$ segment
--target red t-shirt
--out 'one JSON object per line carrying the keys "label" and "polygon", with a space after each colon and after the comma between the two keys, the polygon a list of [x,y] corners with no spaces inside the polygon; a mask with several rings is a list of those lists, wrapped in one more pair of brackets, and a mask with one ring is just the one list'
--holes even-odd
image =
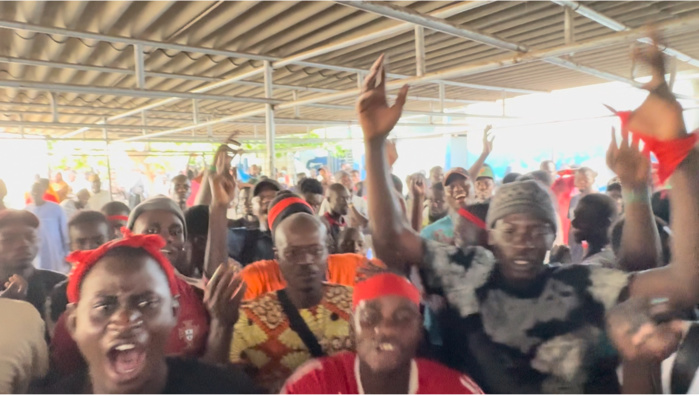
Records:
{"label": "red t-shirt", "polygon": [[552,191],[556,197],[558,205],[558,213],[562,228],[559,232],[563,232],[564,243],[568,244],[568,236],[571,224],[570,225],[569,213],[570,203],[572,195],[575,190],[574,181],[574,177],[571,175],[563,175],[554,182],[551,188]]}
{"label": "red t-shirt", "polygon": [[[282,394],[358,394],[363,393],[356,367],[357,354],[349,351],[328,357],[312,360],[300,367],[287,381],[282,390]],[[413,360],[409,384],[409,394],[484,394],[479,386],[467,376],[433,361],[418,358]]]}
{"label": "red t-shirt", "polygon": [[[179,297],[180,306],[177,323],[171,333],[166,346],[166,354],[170,356],[199,357],[204,354],[208,337],[209,325],[209,316],[201,298],[193,287],[178,277],[176,286]],[[85,363],[75,342],[70,335],[66,327],[66,313],[63,313],[57,321],[50,348],[52,367],[61,374],[71,374],[84,367]]]}
{"label": "red t-shirt", "polygon": [[195,178],[191,180],[190,195],[186,202],[186,204],[188,208],[194,206],[194,203],[199,190],[201,187],[201,179],[197,178]]}

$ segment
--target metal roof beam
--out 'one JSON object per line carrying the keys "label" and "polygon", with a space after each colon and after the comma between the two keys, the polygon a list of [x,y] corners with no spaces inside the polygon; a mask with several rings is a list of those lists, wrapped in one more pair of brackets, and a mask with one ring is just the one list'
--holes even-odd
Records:
{"label": "metal roof beam", "polygon": [[[383,39],[411,31],[415,27],[409,23],[403,23],[392,27],[365,34],[363,33],[353,37],[337,42],[332,43],[297,54],[275,62],[272,64],[276,68],[291,64],[299,64],[300,61],[319,56],[335,51],[376,39]],[[492,0],[476,1],[463,2],[440,9],[429,14],[431,16],[439,18],[446,18],[480,7],[492,2]]]}
{"label": "metal roof beam", "polygon": [[[512,117],[496,115],[485,115],[469,114],[454,112],[449,112],[441,111],[437,112],[433,111],[419,111],[403,110],[402,114],[407,115],[427,116],[436,117],[468,118],[498,119],[514,119],[519,117]],[[334,110],[353,111],[356,109],[352,106],[347,106],[327,104],[309,104],[308,107],[322,108]]]}
{"label": "metal roof beam", "polygon": [[[616,31],[625,31],[631,29],[630,27],[591,8],[576,1],[552,0],[554,3],[570,9],[583,16],[604,26]],[[699,59],[693,57],[680,51],[666,46],[662,51],[666,54],[679,60],[690,64],[695,67],[699,67]],[[652,40],[646,37],[638,38],[638,41],[648,44],[652,44]]]}
{"label": "metal roof beam", "polygon": [[[501,92],[502,91],[524,94],[545,93],[546,91],[539,90],[515,88],[467,83],[453,81],[439,80],[434,83],[443,83],[444,85],[475,89]],[[369,71],[361,69],[349,67],[333,66],[332,70],[341,71],[351,73],[358,73],[365,74]],[[410,78],[413,76],[391,73],[386,73],[387,77],[399,79]],[[322,64],[307,62],[299,62],[298,64],[303,66],[319,68],[323,68]]]}
{"label": "metal roof beam", "polygon": [[166,98],[206,100],[236,102],[251,103],[269,103],[274,104],[281,103],[281,101],[262,98],[204,94],[185,92],[163,91],[140,89],[133,89],[110,87],[98,87],[94,86],[35,82],[31,81],[13,80],[0,80],[0,88],[10,88],[75,93],[134,97],[151,98]]}
{"label": "metal roof beam", "polygon": [[390,18],[428,28],[436,31],[490,45],[501,49],[519,52],[527,52],[528,48],[523,45],[506,41],[497,37],[471,29],[465,29],[458,25],[441,18],[426,14],[422,14],[409,8],[386,3],[362,1],[356,1],[336,0],[336,2],[347,6]]}
{"label": "metal roof beam", "polygon": [[[648,33],[647,28],[643,27],[575,43],[571,45],[564,45],[545,49],[528,51],[528,53],[502,56],[497,58],[455,67],[444,70],[428,73],[422,76],[390,81],[385,82],[387,89],[397,89],[406,84],[416,85],[481,73],[498,69],[503,67],[526,63],[564,55],[571,53],[587,51],[630,41],[642,37]],[[264,108],[259,108],[241,113],[235,114],[195,125],[177,128],[140,137],[136,137],[122,140],[127,141],[139,140],[146,138],[168,135],[188,131],[195,128],[238,120],[264,113]],[[361,92],[358,88],[331,94],[304,99],[280,104],[274,107],[279,110],[310,104],[324,102],[356,96]],[[699,22],[699,15],[694,15],[657,24],[655,28],[659,31],[676,31],[694,29]]]}
{"label": "metal roof beam", "polygon": [[[21,127],[39,129],[69,129],[78,128],[91,124],[79,123],[45,122],[35,121],[24,121],[0,120],[0,127]],[[275,118],[275,124],[282,126],[335,126],[358,125],[356,120],[333,120],[299,119]],[[140,125],[105,124],[100,126],[100,129],[118,130],[138,132],[139,136],[144,126]],[[252,117],[247,119],[231,122],[231,124],[240,125],[265,125],[265,119],[260,117]],[[400,122],[398,126],[438,126],[446,124],[432,123],[408,122]],[[167,130],[173,127],[147,125],[146,129],[159,130]],[[466,125],[461,123],[451,124],[452,125]],[[116,142],[120,140],[112,140]]]}
{"label": "metal roof beam", "polygon": [[[528,52],[528,48],[519,44],[507,41],[473,30],[466,29],[448,21],[419,13],[411,9],[390,4],[360,1],[335,0],[337,2],[347,6],[357,8],[383,16],[400,20],[436,30],[453,36],[465,38],[501,49],[524,53]],[[638,88],[639,84],[634,81],[586,66],[582,66],[553,56],[541,60],[555,65],[575,70],[609,80],[626,82]],[[628,26],[621,29],[620,25],[614,30],[629,31]],[[576,2],[567,2],[554,0],[558,3],[575,3],[580,7],[584,7]],[[638,41],[651,40],[646,37],[639,37]],[[573,43],[565,43],[569,46]],[[594,11],[585,7],[586,10]]]}
{"label": "metal roof beam", "polygon": [[266,60],[273,61],[277,59],[275,57],[239,52],[202,47],[192,46],[148,40],[136,39],[128,37],[118,36],[113,36],[102,34],[78,31],[61,28],[38,25],[13,21],[0,20],[0,28],[15,30],[21,30],[51,35],[65,36],[93,40],[131,45],[140,45],[144,47],[167,49],[183,52],[189,52],[206,54],[215,56],[219,56],[257,60],[263,61]]}
{"label": "metal roof beam", "polygon": [[[272,67],[276,68],[290,64],[332,70],[341,70],[338,66],[306,62],[302,62],[299,60],[326,53],[375,38],[386,37],[408,31],[413,28],[410,24],[406,24],[319,48],[313,54],[305,53],[282,59],[275,57],[201,47],[134,39],[123,37],[76,31],[60,28],[36,25],[11,21],[0,20],[0,28],[29,31],[46,34],[51,34],[117,43],[174,50],[178,51],[199,53],[237,58],[273,61]],[[263,67],[258,67],[243,73],[211,83],[190,91],[192,93],[204,93],[263,73]],[[485,0],[457,4],[432,14],[436,16],[447,17],[481,6],[491,1]],[[124,113],[110,117],[107,121],[113,121],[125,116],[177,102],[179,98],[170,98],[136,108]],[[504,90],[516,93],[532,93],[519,89],[512,89],[505,87],[490,87],[474,84],[467,88],[493,90],[500,91]],[[84,130],[77,130],[68,135],[73,136],[84,132]],[[95,126],[101,125],[100,121]],[[448,81],[444,83],[450,85]]]}
{"label": "metal roof beam", "polygon": [[[95,71],[100,72],[133,75],[135,71],[124,68],[109,67],[37,60],[9,57],[0,57],[0,63],[19,64],[33,66],[39,66],[70,69],[82,71]],[[153,72],[145,71],[145,77],[154,77],[212,82],[224,81],[220,78],[171,73]],[[278,84],[274,84],[274,88],[278,90],[286,90],[307,92],[326,93],[338,92],[338,90],[334,89]],[[260,82],[239,80],[235,82],[236,85],[257,87],[264,88],[264,83]],[[466,84],[468,88],[472,88],[488,90],[511,90],[510,88],[506,88],[486,86],[482,86],[475,84]],[[447,99],[448,102],[468,104],[482,103],[485,101],[454,99]],[[414,100],[431,101],[437,101],[439,98],[419,97],[413,97]],[[537,91],[512,89],[512,91],[523,91],[520,93],[532,93]],[[407,76],[397,75],[399,79]],[[129,109],[122,109],[122,111],[132,111]]]}

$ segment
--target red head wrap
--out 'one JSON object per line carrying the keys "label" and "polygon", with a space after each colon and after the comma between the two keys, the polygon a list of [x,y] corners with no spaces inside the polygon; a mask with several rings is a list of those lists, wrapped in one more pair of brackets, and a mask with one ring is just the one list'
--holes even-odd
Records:
{"label": "red head wrap", "polygon": [[307,212],[313,214],[313,210],[309,204],[305,200],[293,195],[286,198],[282,199],[269,209],[268,218],[268,223],[269,229],[273,231],[276,227],[275,221],[285,210],[293,205],[301,205],[302,212]]}
{"label": "red head wrap", "polygon": [[85,251],[75,251],[68,255],[66,261],[76,264],[68,277],[67,295],[69,303],[77,303],[80,297],[80,285],[85,276],[94,265],[100,259],[109,251],[115,248],[125,246],[125,247],[140,248],[144,250],[157,261],[166,275],[172,295],[177,296],[176,281],[174,269],[168,260],[160,251],[166,244],[165,240],[158,235],[148,235],[132,234],[126,229],[121,229],[124,234],[124,238],[108,242],[96,249]]}
{"label": "red head wrap", "polygon": [[467,210],[463,208],[459,208],[458,214],[476,226],[481,229],[486,229],[486,226],[485,222],[472,213]]}
{"label": "red head wrap", "polygon": [[115,220],[128,221],[129,217],[124,215],[113,215],[111,216],[107,216],[107,220]]}
{"label": "red head wrap", "polygon": [[354,288],[352,305],[354,310],[361,301],[368,300],[390,295],[403,297],[409,299],[418,306],[420,302],[420,294],[416,287],[410,283],[407,279],[398,275],[391,273],[383,273],[371,277],[366,280],[356,283]]}
{"label": "red head wrap", "polygon": [[[662,141],[646,135],[635,137],[637,131],[629,131],[634,133],[634,140],[639,139],[644,142],[644,153],[648,154],[650,152],[654,153],[659,162],[658,169],[658,177],[661,184],[666,181],[694,147],[697,141],[698,137],[697,133],[688,134],[686,137],[670,141]],[[630,111],[614,111],[621,121],[622,130],[626,129],[632,114]]]}

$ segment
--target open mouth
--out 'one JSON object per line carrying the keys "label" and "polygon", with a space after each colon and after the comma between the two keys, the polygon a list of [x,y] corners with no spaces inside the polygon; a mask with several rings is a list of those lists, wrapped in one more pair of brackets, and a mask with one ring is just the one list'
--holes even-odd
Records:
{"label": "open mouth", "polygon": [[118,382],[124,382],[132,380],[140,375],[145,367],[146,358],[146,352],[143,348],[131,343],[123,343],[110,348],[108,355],[109,369]]}
{"label": "open mouth", "polygon": [[526,272],[530,271],[533,267],[533,265],[532,261],[525,259],[518,259],[511,261],[514,265],[514,270],[517,271]]}
{"label": "open mouth", "polygon": [[382,342],[377,345],[377,350],[383,352],[392,352],[392,351],[396,350],[396,346],[394,344],[387,342]]}
{"label": "open mouth", "polygon": [[165,249],[161,249],[161,253],[167,257],[171,262],[176,258],[176,255],[174,251],[167,248],[163,248]]}

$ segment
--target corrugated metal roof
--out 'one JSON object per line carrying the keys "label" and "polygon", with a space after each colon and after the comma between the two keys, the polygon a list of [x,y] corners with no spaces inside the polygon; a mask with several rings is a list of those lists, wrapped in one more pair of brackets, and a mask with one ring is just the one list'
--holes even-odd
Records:
{"label": "corrugated metal roof", "polygon": [[[0,2],[2,21],[144,40],[255,54],[258,60],[144,46],[147,91],[188,92],[206,84],[259,68],[263,57],[284,58],[404,23],[333,2],[297,1],[238,2],[234,1],[122,1],[88,2],[69,1],[21,2]],[[0,28],[0,82],[15,81],[74,85],[79,87],[136,89],[134,49],[130,44],[38,32],[27,26],[27,30]],[[56,95],[59,116],[54,121],[47,90],[16,87],[0,89],[0,126],[11,132],[20,133],[19,123],[25,123],[24,132],[60,137],[84,124],[92,125],[109,116],[163,99],[109,93],[77,93],[63,87]],[[551,2],[486,2],[447,18],[449,22],[538,50],[564,45],[564,8]],[[461,77],[451,81],[500,87],[546,91],[603,82],[601,78],[541,61],[536,61]],[[404,32],[351,45],[304,60],[308,62],[366,70],[379,54],[386,52],[390,73],[412,76],[416,74],[414,30],[406,28]],[[699,15],[699,2],[667,1],[593,1],[584,5],[632,28]],[[506,56],[512,52],[425,28],[426,69],[428,73]],[[292,64],[274,70],[274,84],[299,87],[298,98],[321,95],[306,88],[345,91],[357,87],[357,73]],[[277,134],[299,133],[324,121],[336,126],[354,120],[353,97],[328,102],[348,109],[301,106],[299,118],[318,122],[296,120],[294,109],[278,110]],[[630,79],[632,68],[627,41],[614,45],[573,54],[567,60]],[[192,125],[192,100],[184,99],[147,112],[146,134]],[[261,108],[261,104],[206,99],[197,101],[201,122]],[[502,91],[447,85],[445,107],[463,106],[464,101],[492,101],[502,98]],[[262,73],[240,82],[211,90],[206,94],[252,98],[265,98]],[[415,85],[410,94],[421,99],[408,101],[408,111],[439,111],[439,90],[437,84]],[[573,20],[576,41],[591,40],[615,33],[611,29],[576,13]],[[214,136],[225,135],[234,128],[247,135],[265,134],[262,115],[211,127]],[[666,34],[667,46],[699,59],[696,29]],[[109,137],[116,139],[142,134],[142,120],[139,114],[110,122]],[[389,3],[425,14],[464,3],[419,1]],[[290,87],[276,87],[273,98],[285,102],[294,100]],[[102,138],[102,131],[99,126],[75,137]],[[167,137],[191,139],[192,131],[184,131]],[[695,69],[687,62],[677,62],[678,71]],[[195,136],[205,136],[210,132],[204,127],[194,131]],[[73,127],[57,126],[55,121]]]}

